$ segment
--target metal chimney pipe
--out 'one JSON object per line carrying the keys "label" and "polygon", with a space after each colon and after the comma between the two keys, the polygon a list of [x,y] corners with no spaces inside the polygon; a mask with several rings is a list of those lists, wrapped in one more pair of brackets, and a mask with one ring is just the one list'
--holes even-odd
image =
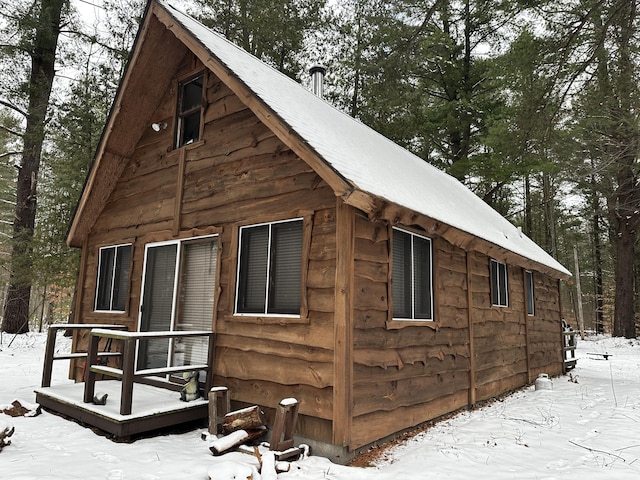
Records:
{"label": "metal chimney pipe", "polygon": [[314,94],[323,99],[323,91],[324,77],[326,73],[326,68],[321,65],[314,65],[308,70],[311,76],[312,82],[312,90]]}

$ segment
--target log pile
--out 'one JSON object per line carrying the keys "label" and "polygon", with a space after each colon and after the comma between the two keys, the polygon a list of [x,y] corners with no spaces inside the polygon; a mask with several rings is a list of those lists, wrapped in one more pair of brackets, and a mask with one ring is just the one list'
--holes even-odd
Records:
{"label": "log pile", "polygon": [[214,455],[218,456],[242,444],[256,440],[263,436],[267,430],[262,412],[258,406],[254,406],[227,413],[225,416],[222,424],[223,436],[214,440],[209,444],[209,448]]}

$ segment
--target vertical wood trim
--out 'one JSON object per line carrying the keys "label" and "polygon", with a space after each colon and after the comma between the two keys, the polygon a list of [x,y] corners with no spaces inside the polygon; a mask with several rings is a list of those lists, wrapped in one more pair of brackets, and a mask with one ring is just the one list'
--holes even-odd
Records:
{"label": "vertical wood trim", "polygon": [[305,215],[303,222],[302,256],[301,287],[300,285],[301,291],[300,318],[308,318],[309,313],[307,289],[309,263],[312,237],[313,221],[313,214]]}
{"label": "vertical wood trim", "polygon": [[437,255],[439,240],[430,237],[431,243],[431,254],[432,284],[431,288],[432,300],[432,320],[436,325],[440,325],[441,323],[439,316],[439,300],[440,296],[439,291],[440,280],[438,254]]}
{"label": "vertical wood trim", "polygon": [[387,251],[388,264],[387,281],[387,296],[388,306],[387,323],[387,327],[392,324],[393,318],[394,307],[393,298],[393,249],[393,228],[390,222],[387,228],[388,232],[387,233]]}
{"label": "vertical wood trim", "polygon": [[178,171],[176,185],[176,191],[174,208],[173,231],[174,236],[177,236],[180,230],[181,222],[181,215],[184,186],[184,180],[186,157],[186,148],[181,148],[179,152],[179,156]]}
{"label": "vertical wood trim", "polygon": [[334,323],[334,368],[333,391],[333,444],[349,447],[351,440],[352,421],[353,343],[353,298],[354,276],[355,224],[354,209],[337,197],[336,202],[336,275]]}
{"label": "vertical wood trim", "polygon": [[[83,304],[85,296],[85,286],[87,271],[86,273],[88,252],[89,247],[88,236],[85,236],[82,247],[77,286],[76,304],[74,312],[73,323],[77,324],[81,323],[81,313],[83,309]],[[74,341],[76,337],[74,334]],[[95,295],[98,292],[94,292]]]}
{"label": "vertical wood trim", "polygon": [[[81,324],[81,313],[84,309],[83,303],[85,296],[85,284],[87,263],[88,249],[89,248],[88,235],[84,237],[81,253],[78,277],[75,295],[75,303],[72,323],[77,324]],[[71,352],[75,352],[78,351],[78,344],[80,336],[80,332],[76,330],[72,332],[72,339]],[[80,361],[74,359],[70,361],[69,368],[69,378],[76,378],[74,370],[81,365]],[[130,302],[128,298],[127,303]]]}
{"label": "vertical wood trim", "polygon": [[[524,290],[524,311],[525,333],[525,348],[526,358],[527,380],[529,384],[532,380],[531,374],[530,357],[530,344],[529,325],[528,302],[529,298],[529,294],[527,286],[527,270],[522,267],[522,278]],[[534,280],[532,275],[532,285]]]}
{"label": "vertical wood trim", "polygon": [[[215,284],[214,303],[212,323],[212,331],[216,332],[217,330],[218,307],[220,298],[221,297],[222,289],[220,284],[221,280],[221,264],[223,260],[222,232],[216,237],[217,245],[217,256],[216,263]],[[215,337],[210,340],[215,342]]]}
{"label": "vertical wood trim", "polygon": [[236,303],[236,298],[237,280],[239,264],[239,233],[240,225],[233,225],[231,232],[231,242],[228,259],[229,263],[229,286],[227,294],[228,316],[231,317],[235,314]]}
{"label": "vertical wood trim", "polygon": [[469,353],[470,357],[469,378],[469,404],[473,406],[476,402],[476,382],[475,359],[474,333],[473,316],[473,307],[472,274],[472,264],[470,256],[470,252],[466,252],[467,288],[468,329],[469,331]]}

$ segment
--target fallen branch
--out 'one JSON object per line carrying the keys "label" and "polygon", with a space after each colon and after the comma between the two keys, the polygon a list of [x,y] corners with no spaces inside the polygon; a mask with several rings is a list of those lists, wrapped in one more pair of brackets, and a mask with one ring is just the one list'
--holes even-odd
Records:
{"label": "fallen branch", "polygon": [[591,448],[592,447],[587,447],[583,445],[581,445],[571,440],[569,440],[569,444],[570,443],[581,448],[583,448],[593,453],[599,453],[611,456],[612,457],[619,459],[626,463],[626,461],[623,457],[610,452],[605,451]]}

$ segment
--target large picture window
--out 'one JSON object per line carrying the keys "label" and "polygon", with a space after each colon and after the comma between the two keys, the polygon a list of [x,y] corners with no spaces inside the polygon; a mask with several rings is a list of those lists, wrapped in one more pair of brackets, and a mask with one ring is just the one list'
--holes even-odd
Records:
{"label": "large picture window", "polygon": [[432,256],[432,243],[430,239],[394,228],[392,240],[393,262],[392,284],[393,300],[393,318],[409,320],[433,320]]}
{"label": "large picture window", "polygon": [[507,265],[492,259],[491,262],[491,289],[492,305],[496,306],[507,307],[508,305],[508,284]]}
{"label": "large picture window", "polygon": [[203,88],[204,75],[202,74],[179,84],[179,89],[178,108],[176,138],[176,146],[179,147],[199,141],[202,106]]}
{"label": "large picture window", "polygon": [[240,242],[237,283],[236,314],[251,314],[300,315],[301,299],[303,219],[285,221],[242,227],[240,231]]}
{"label": "large picture window", "polygon": [[533,278],[533,272],[529,271],[525,271],[526,300],[527,302],[527,315],[531,316],[535,315],[534,287]]}
{"label": "large picture window", "polygon": [[95,311],[114,311],[121,312],[125,311],[129,276],[129,267],[131,259],[131,253],[132,245],[123,245],[104,247],[100,249],[95,307]]}

